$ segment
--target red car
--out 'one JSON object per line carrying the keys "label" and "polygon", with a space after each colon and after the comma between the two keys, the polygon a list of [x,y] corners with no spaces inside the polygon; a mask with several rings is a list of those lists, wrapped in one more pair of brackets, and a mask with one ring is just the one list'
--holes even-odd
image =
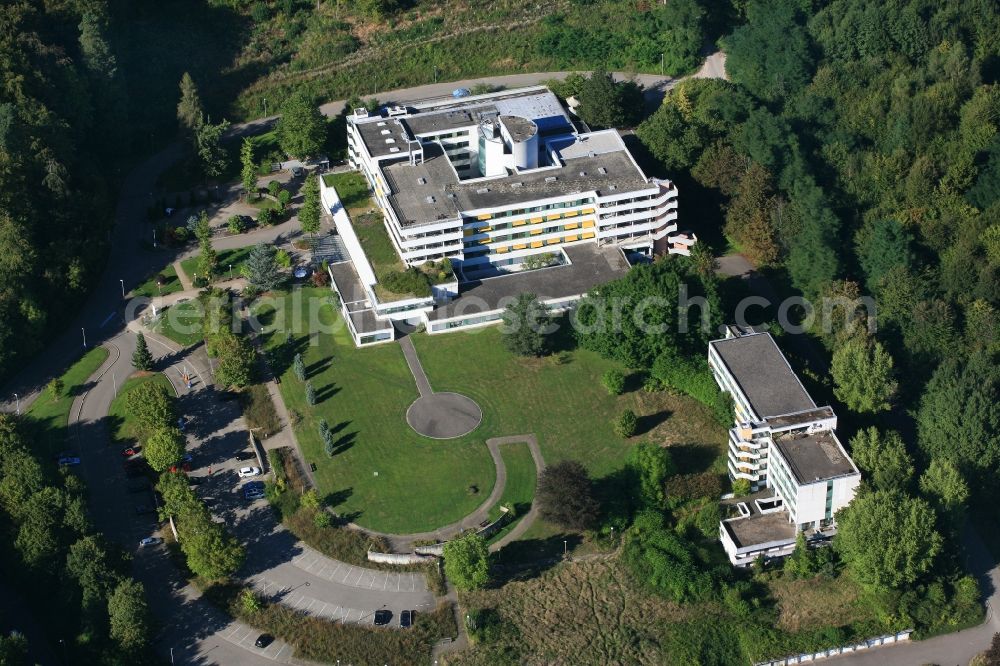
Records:
{"label": "red car", "polygon": [[190,463],[184,462],[179,466],[176,464],[171,466],[168,470],[172,473],[177,473],[180,471],[186,472],[190,472],[192,468]]}
{"label": "red car", "polygon": [[136,445],[131,447],[126,448],[121,451],[122,456],[131,457],[137,455],[141,450],[140,446]]}

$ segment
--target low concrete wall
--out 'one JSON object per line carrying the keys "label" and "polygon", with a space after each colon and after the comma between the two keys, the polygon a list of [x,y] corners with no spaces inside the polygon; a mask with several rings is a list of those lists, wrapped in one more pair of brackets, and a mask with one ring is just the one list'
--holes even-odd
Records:
{"label": "low concrete wall", "polygon": [[858,643],[834,648],[814,653],[801,654],[763,662],[758,662],[753,666],[788,666],[813,662],[825,658],[854,653],[909,640],[913,630],[905,630],[899,633],[880,636]]}
{"label": "low concrete wall", "polygon": [[414,552],[421,555],[442,557],[443,553],[444,543],[435,544],[424,546],[418,546],[414,548]]}
{"label": "low concrete wall", "polygon": [[436,559],[432,556],[418,554],[416,553],[405,554],[387,553],[381,553],[370,551],[367,554],[369,561],[386,564],[403,565],[419,564]]}

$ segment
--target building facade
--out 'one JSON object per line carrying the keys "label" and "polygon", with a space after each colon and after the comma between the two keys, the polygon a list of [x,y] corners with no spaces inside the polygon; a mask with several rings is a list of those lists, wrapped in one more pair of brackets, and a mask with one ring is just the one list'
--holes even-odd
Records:
{"label": "building facade", "polygon": [[790,554],[797,533],[804,530],[811,539],[820,540],[835,532],[835,513],[851,502],[861,481],[859,472],[835,434],[837,418],[831,407],[815,405],[770,334],[729,326],[726,339],[711,341],[707,360],[718,386],[734,398],[734,426],[729,430],[727,466],[731,480],[745,479],[751,484],[751,496],[736,503],[739,516],[720,523],[720,538],[733,564],[746,565],[758,556],[773,557]]}
{"label": "building facade", "polygon": [[448,257],[470,278],[485,271],[517,268],[529,256],[549,253],[563,245],[589,243],[643,253],[688,253],[694,237],[677,233],[677,189],[673,182],[647,178],[634,160],[616,130],[579,133],[554,94],[542,86],[469,97],[430,101],[403,107],[392,107],[377,115],[358,108],[348,118],[349,163],[366,176],[400,257],[411,266]]}

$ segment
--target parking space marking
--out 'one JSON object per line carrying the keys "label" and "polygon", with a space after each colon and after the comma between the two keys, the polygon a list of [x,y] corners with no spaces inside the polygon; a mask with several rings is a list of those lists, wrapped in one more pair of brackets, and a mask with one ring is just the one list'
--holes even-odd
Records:
{"label": "parking space marking", "polygon": [[353,586],[357,587],[360,581],[364,574],[364,570],[359,570],[358,577],[355,581],[353,585]]}
{"label": "parking space marking", "polygon": [[286,643],[282,643],[281,647],[280,648],[273,658],[276,662],[278,659],[285,650],[290,646]]}
{"label": "parking space marking", "polygon": [[338,562],[336,568],[332,573],[330,577],[330,580],[334,579],[333,578],[343,565],[342,563]]}

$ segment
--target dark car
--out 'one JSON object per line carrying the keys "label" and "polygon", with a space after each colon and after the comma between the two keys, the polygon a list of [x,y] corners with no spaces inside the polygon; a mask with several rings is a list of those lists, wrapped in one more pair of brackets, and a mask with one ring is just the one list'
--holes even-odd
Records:
{"label": "dark car", "polygon": [[392,618],[392,612],[388,610],[377,610],[374,615],[374,626],[385,626],[389,624]]}
{"label": "dark car", "polygon": [[235,457],[239,461],[243,461],[252,460],[256,459],[256,454],[252,452],[248,451],[242,451],[237,453]]}
{"label": "dark car", "polygon": [[201,485],[205,480],[201,477],[194,477],[188,476],[188,486],[194,486]]}
{"label": "dark car", "polygon": [[407,628],[411,627],[414,619],[415,611],[409,610],[405,610],[401,612],[399,624],[401,628]]}
{"label": "dark car", "polygon": [[260,648],[265,648],[269,646],[274,640],[273,636],[265,633],[258,636],[254,643],[255,647]]}

